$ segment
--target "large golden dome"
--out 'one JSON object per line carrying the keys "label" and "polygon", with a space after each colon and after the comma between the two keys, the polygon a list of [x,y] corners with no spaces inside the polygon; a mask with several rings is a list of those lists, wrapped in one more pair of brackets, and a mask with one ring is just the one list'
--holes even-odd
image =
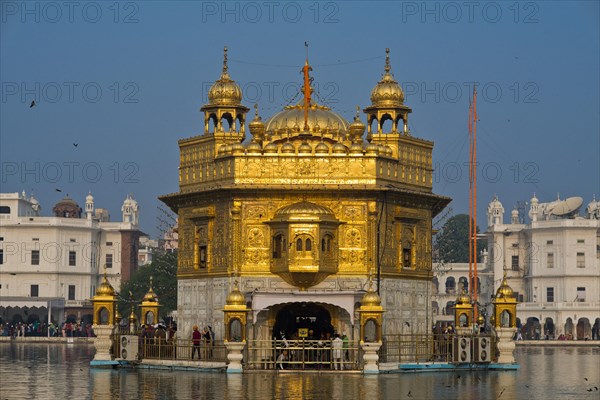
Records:
{"label": "large golden dome", "polygon": [[240,105],[242,98],[242,91],[238,84],[233,81],[228,74],[227,57],[227,47],[224,47],[224,53],[223,70],[220,78],[213,84],[208,93],[209,104],[214,105]]}
{"label": "large golden dome", "polygon": [[389,59],[389,47],[386,50],[386,60],[385,71],[381,79],[374,88],[371,93],[371,101],[373,105],[383,107],[396,107],[402,105],[404,101],[404,93],[402,89],[391,73],[391,69]]}
{"label": "large golden dome", "polygon": [[[311,134],[318,136],[324,133],[336,134],[343,138],[347,132],[350,123],[338,114],[332,111],[328,107],[316,104],[311,104],[308,109],[308,116],[307,120],[308,130]],[[266,126],[266,132],[271,135],[276,134],[284,136],[289,133],[293,136],[304,131],[304,110],[303,105],[299,104],[298,105],[288,106],[282,111],[276,114],[267,121]]]}

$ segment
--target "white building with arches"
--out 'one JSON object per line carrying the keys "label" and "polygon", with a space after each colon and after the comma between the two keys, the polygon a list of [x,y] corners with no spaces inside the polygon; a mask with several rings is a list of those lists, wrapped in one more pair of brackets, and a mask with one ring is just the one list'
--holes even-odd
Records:
{"label": "white building with arches", "polygon": [[523,335],[526,339],[567,337],[580,340],[599,339],[600,333],[600,203],[594,199],[589,203],[585,212],[579,212],[584,200],[580,196],[543,203],[534,195],[530,201],[529,222],[525,224],[516,209],[512,210],[510,222],[504,223],[504,209],[497,195],[488,205],[488,229],[486,233],[488,241],[489,265],[494,274],[496,284],[500,282],[506,269],[509,284],[513,289],[519,302],[516,315],[523,328]]}
{"label": "white building with arches", "polygon": [[127,196],[122,207],[123,215],[121,221],[110,222],[107,210],[95,207],[94,198],[91,193],[86,196],[84,208],[67,195],[53,206],[51,216],[42,216],[42,206],[33,195],[28,196],[24,193],[0,193],[0,319],[4,322],[32,322],[36,319],[47,321],[48,308],[52,308],[52,320],[59,323],[68,318],[78,321],[91,317],[92,310],[90,300],[101,281],[103,270],[105,266],[111,285],[118,289],[122,280],[128,280],[138,264],[138,240],[143,234],[138,227],[138,205],[131,195]]}

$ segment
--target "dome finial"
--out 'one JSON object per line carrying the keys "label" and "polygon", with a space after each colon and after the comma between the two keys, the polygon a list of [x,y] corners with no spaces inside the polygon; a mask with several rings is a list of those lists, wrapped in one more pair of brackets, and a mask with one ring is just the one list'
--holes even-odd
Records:
{"label": "dome finial", "polygon": [[390,49],[388,48],[386,48],[386,54],[385,71],[387,73],[389,73],[391,69],[389,55]]}
{"label": "dome finial", "polygon": [[255,118],[257,119],[261,118],[259,116],[258,108],[258,104],[256,103],[254,104],[255,114]]}
{"label": "dome finial", "polygon": [[223,75],[225,75],[228,73],[227,58],[227,52],[228,50],[227,46],[224,46],[223,66]]}
{"label": "dome finial", "polygon": [[359,120],[360,116],[360,106],[357,105],[356,108],[356,113],[355,120]]}

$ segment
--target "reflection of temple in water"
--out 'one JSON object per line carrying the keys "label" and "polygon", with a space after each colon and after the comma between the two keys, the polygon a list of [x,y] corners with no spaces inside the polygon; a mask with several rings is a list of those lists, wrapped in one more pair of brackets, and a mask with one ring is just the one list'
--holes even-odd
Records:
{"label": "reflection of temple in water", "polygon": [[[373,288],[379,289],[384,310],[383,333],[426,333],[430,324],[431,249],[432,219],[451,200],[432,193],[432,142],[412,136],[408,129],[408,116],[412,110],[404,104],[404,93],[392,74],[388,51],[383,75],[371,93],[371,104],[364,109],[368,124],[364,124],[357,115],[352,123],[327,107],[316,103],[311,93],[308,60],[303,70],[305,78],[303,100],[282,110],[263,122],[256,108],[255,117],[246,125],[248,108],[243,105],[241,89],[229,76],[226,52],[221,76],[210,89],[207,104],[200,108],[204,115],[204,133],[180,141],[179,192],[161,197],[178,215],[179,237],[178,264],[178,309],[179,337],[188,337],[194,324],[213,325],[218,339],[224,337],[223,310],[233,274],[239,276],[240,289],[251,312],[249,316],[247,338],[268,339],[274,334],[293,338],[300,328],[307,328],[315,337],[336,331],[358,339],[358,308],[367,288],[369,275],[373,278]],[[247,125],[252,139],[245,143]]]}

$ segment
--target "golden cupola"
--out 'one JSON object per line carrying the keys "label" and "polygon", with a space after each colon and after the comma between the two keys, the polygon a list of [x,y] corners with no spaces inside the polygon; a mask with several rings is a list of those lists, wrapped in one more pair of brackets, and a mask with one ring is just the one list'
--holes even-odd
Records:
{"label": "golden cupola", "polygon": [[96,296],[108,296],[112,297],[115,296],[115,292],[113,287],[110,284],[107,279],[106,273],[105,273],[101,284],[98,288],[96,292]]}
{"label": "golden cupola", "polygon": [[231,78],[228,72],[227,57],[227,46],[224,49],[224,57],[222,73],[219,79],[213,84],[208,93],[209,104],[216,105],[237,105],[241,104],[242,98],[242,91],[238,84],[233,80]]}
{"label": "golden cupola", "polygon": [[362,136],[363,135],[366,128],[365,124],[361,121],[359,116],[360,112],[360,107],[357,106],[357,110],[356,115],[352,124],[350,124],[348,131],[350,135],[351,140],[354,142],[361,140]]}
{"label": "golden cupola", "polygon": [[233,289],[231,290],[226,299],[226,306],[240,306],[245,307],[246,303],[244,294],[240,291],[238,285],[237,278],[236,278]]}
{"label": "golden cupola", "polygon": [[383,107],[394,107],[401,106],[404,101],[404,93],[402,89],[391,73],[391,69],[389,57],[389,48],[386,48],[386,61],[383,75],[381,79],[372,90],[371,95],[371,101],[374,106]]}
{"label": "golden cupola", "polygon": [[470,304],[471,302],[471,300],[469,296],[465,290],[463,289],[461,293],[456,300],[456,304]]}
{"label": "golden cupola", "polygon": [[508,285],[506,273],[505,271],[502,282],[496,293],[496,298],[514,298],[514,292],[512,288]]}
{"label": "golden cupola", "polygon": [[[384,122],[388,120],[392,120],[392,127],[391,132],[384,133],[408,133],[408,127],[407,122],[408,118],[408,114],[412,112],[410,108],[404,105],[404,93],[401,87],[392,74],[389,54],[390,50],[386,47],[386,58],[384,72],[380,81],[376,84],[371,93],[371,105],[363,110],[368,116],[367,127],[369,137],[373,134],[382,134]],[[372,125],[373,121],[377,121],[376,131],[372,132]]]}
{"label": "golden cupola", "polygon": [[[228,70],[227,47],[224,47],[223,66],[221,76],[210,88],[208,94],[208,103],[200,108],[204,115],[204,128],[205,134],[221,136],[220,141],[214,145],[218,150],[222,144],[226,145],[243,141],[245,130],[245,115],[249,109],[242,104],[242,91],[240,87],[230,76]],[[222,137],[224,133],[229,135],[227,138]],[[226,126],[223,121],[227,122]]]}

